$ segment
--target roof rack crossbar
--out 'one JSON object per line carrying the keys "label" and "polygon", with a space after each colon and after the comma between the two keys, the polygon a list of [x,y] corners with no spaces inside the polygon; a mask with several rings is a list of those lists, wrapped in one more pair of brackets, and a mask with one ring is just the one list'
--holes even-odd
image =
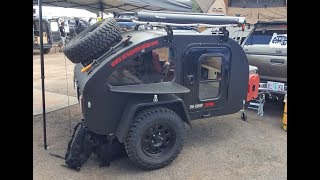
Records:
{"label": "roof rack crossbar", "polygon": [[208,24],[197,23],[191,24],[186,24],[170,23],[157,22],[153,22],[137,21],[133,20],[132,22],[133,22],[140,25],[147,25],[163,27],[169,26],[178,27],[184,27],[188,26],[193,27],[232,27],[239,26],[239,24],[222,24],[218,25]]}

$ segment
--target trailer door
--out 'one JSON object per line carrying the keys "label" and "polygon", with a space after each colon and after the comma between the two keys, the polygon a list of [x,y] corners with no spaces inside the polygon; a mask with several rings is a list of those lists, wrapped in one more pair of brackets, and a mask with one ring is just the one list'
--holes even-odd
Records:
{"label": "trailer door", "polygon": [[184,56],[183,67],[184,65],[184,86],[190,89],[191,92],[184,95],[184,99],[185,103],[191,114],[194,114],[197,118],[202,117],[208,117],[213,115],[215,110],[223,107],[227,99],[227,90],[229,81],[230,73],[230,50],[226,47],[217,46],[213,47],[194,47],[187,50]]}

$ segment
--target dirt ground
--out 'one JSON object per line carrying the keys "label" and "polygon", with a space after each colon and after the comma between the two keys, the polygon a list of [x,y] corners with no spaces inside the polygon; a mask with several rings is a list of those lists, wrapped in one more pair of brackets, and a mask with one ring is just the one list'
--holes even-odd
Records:
{"label": "dirt ground", "polygon": [[[76,92],[74,91],[73,76],[73,70],[74,66],[72,62],[65,57],[62,52],[59,52],[59,47],[53,47],[49,53],[44,55],[44,60],[45,82],[45,91],[49,92],[67,95],[76,97]],[[34,50],[33,65],[33,88],[36,89],[41,90],[41,73],[40,54],[39,50]]]}
{"label": "dirt ground", "polygon": [[[254,111],[248,110],[248,120],[243,122],[240,118],[240,113],[224,116],[192,121],[192,127],[188,132],[186,141],[180,155],[169,165],[161,169],[150,171],[141,170],[134,166],[126,156],[111,162],[111,166],[100,168],[96,157],[92,156],[83,166],[80,172],[74,171],[61,166],[64,162],[63,160],[49,155],[49,153],[59,154],[63,157],[71,134],[70,130],[82,117],[78,104],[62,109],[47,113],[47,138],[49,149],[44,151],[43,146],[43,132],[42,115],[33,116],[33,179],[133,179],[220,179],[287,179],[287,132],[281,129],[281,122],[283,110],[283,103],[267,103],[265,106],[265,113],[263,117],[258,117]],[[45,70],[46,74],[45,83],[46,91],[51,92],[68,95],[75,96],[72,80],[73,70],[73,64],[69,61],[64,59],[63,54],[53,50],[47,55],[45,55]],[[40,54],[34,53],[34,88],[41,90],[40,67]]]}

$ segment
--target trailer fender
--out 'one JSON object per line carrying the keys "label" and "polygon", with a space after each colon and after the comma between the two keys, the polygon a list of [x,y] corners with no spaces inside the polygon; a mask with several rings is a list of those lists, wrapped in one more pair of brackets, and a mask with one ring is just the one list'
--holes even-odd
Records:
{"label": "trailer fender", "polygon": [[189,118],[188,112],[182,99],[178,98],[179,99],[174,99],[155,102],[142,102],[132,101],[127,104],[124,110],[121,118],[116,129],[115,134],[119,141],[119,142],[123,143],[125,140],[129,131],[131,125],[136,114],[147,108],[158,106],[161,106],[169,108],[178,114],[184,122],[186,122],[189,126],[191,125],[190,120],[190,116]]}

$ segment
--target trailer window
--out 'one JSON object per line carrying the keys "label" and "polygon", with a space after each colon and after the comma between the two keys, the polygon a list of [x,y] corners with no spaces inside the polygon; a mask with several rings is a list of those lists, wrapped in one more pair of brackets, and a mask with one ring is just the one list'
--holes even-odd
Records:
{"label": "trailer window", "polygon": [[117,86],[126,85],[143,84],[172,81],[174,77],[174,66],[175,52],[173,48],[163,47],[142,54],[130,60],[118,68],[108,77],[108,81],[110,85]]}
{"label": "trailer window", "polygon": [[208,56],[201,61],[200,71],[199,90],[199,96],[200,100],[210,99],[218,97],[219,93],[221,77],[222,57]]}

